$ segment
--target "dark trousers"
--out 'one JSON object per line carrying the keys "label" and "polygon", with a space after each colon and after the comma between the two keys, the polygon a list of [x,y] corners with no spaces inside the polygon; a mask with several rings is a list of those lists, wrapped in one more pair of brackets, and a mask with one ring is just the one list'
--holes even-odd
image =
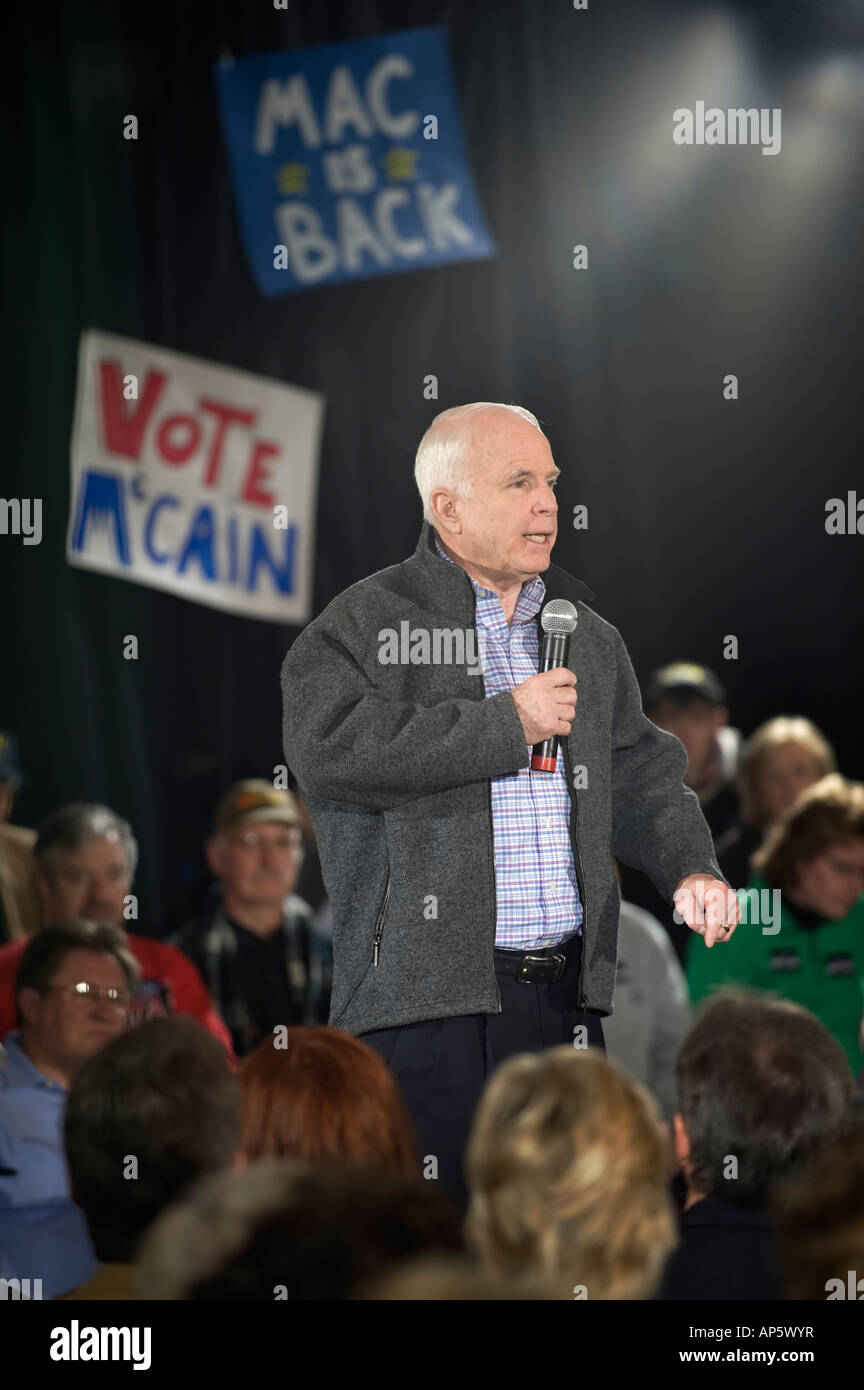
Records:
{"label": "dark trousers", "polygon": [[463,1166],[464,1152],[474,1111],[488,1077],[499,1064],[515,1054],[538,1051],[559,1045],[592,1046],[605,1050],[600,1014],[577,1008],[577,988],[581,959],[582,937],[574,937],[563,946],[536,953],[543,955],[562,950],[568,958],[565,972],[555,984],[525,984],[495,967],[502,1000],[502,1013],[444,1018],[368,1032],[361,1036],[386,1060],[398,1082],[419,1139],[425,1170],[431,1176],[437,1167],[438,1182],[464,1208],[467,1198]]}

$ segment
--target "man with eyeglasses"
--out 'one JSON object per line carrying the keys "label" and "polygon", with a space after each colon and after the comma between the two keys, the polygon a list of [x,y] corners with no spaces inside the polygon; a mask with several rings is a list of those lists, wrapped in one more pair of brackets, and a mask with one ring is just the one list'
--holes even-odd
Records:
{"label": "man with eyeglasses", "polygon": [[18,1027],[4,1039],[5,1062],[0,1069],[0,1155],[4,1172],[0,1176],[0,1207],[66,1197],[68,1186],[62,1141],[62,1122],[68,1088],[81,1065],[125,1029],[129,1003],[139,970],[118,929],[104,924],[76,922],[60,928],[47,928],[30,939],[20,963],[15,988]]}
{"label": "man with eyeglasses", "polygon": [[262,779],[249,779],[235,784],[218,803],[206,849],[207,861],[220,886],[221,896],[209,913],[184,927],[173,940],[198,967],[231,1033],[236,1055],[246,1056],[279,1026],[327,1022],[333,954],[329,938],[315,927],[312,909],[295,891],[304,851],[301,814],[294,796]]}
{"label": "man with eyeglasses", "polygon": [[[42,923],[46,928],[80,920],[109,923],[122,931],[124,941],[139,965],[139,977],[129,1023],[141,1023],[145,1018],[173,1012],[190,1013],[221,1041],[232,1057],[230,1035],[215,1010],[197,968],[176,947],[156,938],[124,929],[137,860],[137,844],[130,825],[107,806],[78,802],[59,807],[41,826],[34,850],[37,872],[37,886],[42,905]],[[0,946],[0,1040],[15,1025],[14,982],[27,941],[22,939]]]}

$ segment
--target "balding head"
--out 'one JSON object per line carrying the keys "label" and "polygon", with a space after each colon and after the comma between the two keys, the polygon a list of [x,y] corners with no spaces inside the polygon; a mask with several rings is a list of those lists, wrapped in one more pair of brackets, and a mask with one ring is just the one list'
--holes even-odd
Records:
{"label": "balding head", "polygon": [[[554,489],[557,472],[549,444],[534,415],[520,407],[482,401],[443,412],[436,417],[419,444],[414,473],[424,506],[424,518],[435,528],[444,548],[481,582],[520,583],[547,569],[557,534],[557,506]],[[542,545],[527,538],[529,534],[544,534]]]}

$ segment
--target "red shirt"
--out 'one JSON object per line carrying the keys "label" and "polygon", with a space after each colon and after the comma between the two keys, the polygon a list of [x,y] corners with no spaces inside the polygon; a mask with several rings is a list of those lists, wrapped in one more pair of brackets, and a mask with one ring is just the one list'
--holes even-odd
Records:
{"label": "red shirt", "polygon": [[[153,1002],[135,1010],[139,1017],[165,1012],[166,1008],[171,1011],[189,1014],[196,1018],[225,1046],[231,1060],[235,1059],[230,1033],[217,1013],[198,969],[188,957],[176,947],[144,936],[126,933],[129,949],[138,962],[141,972],[140,985],[153,985]],[[14,988],[18,967],[29,938],[23,938],[0,946],[0,1042],[17,1024],[14,996]]]}

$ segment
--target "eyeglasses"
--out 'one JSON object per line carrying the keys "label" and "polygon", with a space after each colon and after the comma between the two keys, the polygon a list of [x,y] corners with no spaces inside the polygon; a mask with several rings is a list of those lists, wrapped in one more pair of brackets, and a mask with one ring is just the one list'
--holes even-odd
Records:
{"label": "eyeglasses", "polygon": [[81,981],[73,984],[43,986],[42,992],[54,992],[61,993],[70,998],[85,1000],[89,1002],[107,1002],[119,1008],[127,1008],[131,1002],[133,997],[132,990],[114,987],[101,987],[93,985],[85,981]]}
{"label": "eyeglasses", "polygon": [[275,840],[264,838],[252,829],[244,832],[239,831],[232,833],[229,837],[234,843],[251,849],[262,848],[268,848],[283,852],[297,851],[302,848],[302,836],[290,837],[281,837]]}

